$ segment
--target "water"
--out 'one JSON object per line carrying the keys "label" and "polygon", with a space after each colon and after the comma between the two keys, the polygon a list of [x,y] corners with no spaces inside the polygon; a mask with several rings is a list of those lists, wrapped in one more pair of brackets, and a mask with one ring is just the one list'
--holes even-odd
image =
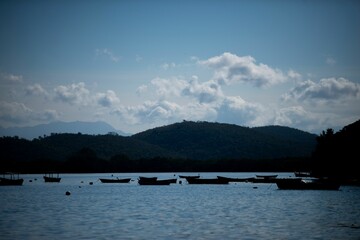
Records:
{"label": "water", "polygon": [[[110,177],[111,174],[63,174],[60,183],[44,183],[41,175],[22,175],[25,181],[23,186],[0,186],[0,239],[261,239],[360,239],[360,187],[341,186],[340,191],[294,191],[278,190],[275,184],[232,183],[228,185],[197,185],[179,184],[167,186],[139,186],[136,181],[126,184],[103,184],[98,181],[98,177]],[[157,176],[162,179],[174,177],[174,173],[160,173],[146,174],[142,173],[126,174],[113,174],[118,177],[132,177],[135,181],[138,176]],[[200,173],[204,177],[226,176],[233,177],[253,177],[256,173]],[[288,173],[281,173],[279,177],[292,175]],[[70,197],[65,195],[65,191],[71,191]],[[184,175],[195,175],[190,173],[180,173]]]}

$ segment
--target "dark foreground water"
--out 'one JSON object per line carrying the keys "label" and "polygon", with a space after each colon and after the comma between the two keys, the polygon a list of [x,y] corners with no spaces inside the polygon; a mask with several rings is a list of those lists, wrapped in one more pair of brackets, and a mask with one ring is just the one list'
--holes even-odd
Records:
{"label": "dark foreground water", "polygon": [[[308,191],[278,190],[275,184],[232,183],[228,185],[197,185],[179,184],[167,186],[139,186],[136,181],[126,184],[103,184],[98,181],[98,177],[108,177],[112,174],[63,174],[61,183],[44,183],[41,175],[22,175],[25,181],[23,186],[0,186],[0,239],[342,239],[360,239],[360,187],[341,186],[340,191]],[[164,173],[142,174],[113,174],[118,177],[131,177],[134,181],[139,176],[157,176],[164,179],[174,177],[174,173]],[[200,173],[204,177],[213,177],[217,175],[233,177],[253,177],[256,173]],[[278,176],[289,176],[291,173],[282,173]],[[65,191],[71,191],[70,197],[65,195]]]}

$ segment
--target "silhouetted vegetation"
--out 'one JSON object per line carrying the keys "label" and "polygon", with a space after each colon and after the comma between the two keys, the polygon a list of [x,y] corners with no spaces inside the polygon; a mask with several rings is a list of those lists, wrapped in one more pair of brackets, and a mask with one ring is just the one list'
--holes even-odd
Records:
{"label": "silhouetted vegetation", "polygon": [[125,137],[113,134],[100,135],[74,134],[59,134],[55,133],[37,138],[30,141],[16,137],[0,137],[0,171],[39,172],[55,171],[62,172],[113,172],[196,171],[281,171],[310,170],[310,156],[315,147],[315,142],[316,135],[289,128],[277,126],[271,126],[259,128],[248,128],[235,125],[203,122],[185,122],[170,125],[149,130],[130,137]]}
{"label": "silhouetted vegetation", "polygon": [[320,136],[317,139],[317,146],[313,156],[313,171],[315,175],[339,178],[355,178],[360,179],[359,154],[358,148],[360,140],[360,120],[345,127],[335,134],[332,128],[322,132]]}

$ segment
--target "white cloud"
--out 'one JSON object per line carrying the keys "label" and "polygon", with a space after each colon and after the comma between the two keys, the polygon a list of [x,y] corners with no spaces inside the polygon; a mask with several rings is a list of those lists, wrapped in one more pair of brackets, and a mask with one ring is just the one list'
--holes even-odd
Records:
{"label": "white cloud", "polygon": [[90,95],[90,91],[86,88],[85,83],[81,82],[77,84],[66,85],[68,86],[66,86],[62,85],[58,86],[54,89],[55,95],[55,99],[59,100],[66,103],[72,104],[76,104],[87,105],[89,104],[91,100]]}
{"label": "white cloud", "polygon": [[199,83],[197,79],[197,77],[193,77],[193,79],[185,85],[185,86],[182,90],[182,95],[185,96],[189,96],[194,97],[201,103],[207,103],[214,102],[222,98],[223,98],[223,93],[220,85],[216,82],[212,80],[203,83]]}
{"label": "white cloud", "polygon": [[29,85],[26,89],[26,93],[27,95],[31,95],[42,96],[46,97],[50,94],[39,84],[35,84],[33,85]]}
{"label": "white cloud", "polygon": [[332,122],[336,118],[340,117],[333,113],[317,113],[306,110],[303,106],[294,106],[283,108],[278,110],[275,117],[274,124],[278,125],[291,127],[314,133],[319,133],[326,128],[330,127]]}
{"label": "white cloud", "polygon": [[360,85],[356,83],[350,81],[344,78],[324,78],[317,83],[310,80],[304,81],[299,83],[287,93],[282,96],[282,100],[287,101],[291,101],[293,100],[303,102],[309,101],[312,102],[326,103],[343,100],[359,98],[360,96]]}
{"label": "white cloud", "polygon": [[257,64],[255,59],[250,56],[246,56],[240,57],[234,54],[226,52],[219,56],[213,57],[207,60],[199,61],[200,64],[207,66],[215,70],[214,76],[214,80],[218,81],[221,84],[231,84],[237,82],[247,82],[252,84],[258,87],[264,87],[284,82],[287,80],[287,76],[278,69],[274,69],[266,65],[261,63]]}
{"label": "white cloud", "polygon": [[336,64],[336,60],[335,59],[331,57],[327,57],[326,59],[326,63],[331,66],[335,65]]}
{"label": "white cloud", "polygon": [[161,66],[162,69],[167,70],[171,68],[175,68],[176,66],[177,65],[173,62],[169,63],[163,63]]}
{"label": "white cloud", "polygon": [[222,122],[231,123],[241,125],[250,126],[259,125],[259,118],[264,112],[263,107],[259,104],[247,102],[239,96],[233,97],[226,97],[218,108],[217,111],[217,121]]}
{"label": "white cloud", "polygon": [[32,121],[50,121],[54,120],[58,118],[58,113],[54,110],[46,110],[41,112],[37,112],[28,107],[24,103],[14,102],[10,102],[0,101],[0,121],[1,125],[6,126],[6,125],[10,126],[14,126],[20,124],[28,124]]}
{"label": "white cloud", "polygon": [[109,90],[105,93],[97,93],[96,96],[96,100],[98,104],[104,107],[110,107],[114,105],[115,104],[119,103],[120,101],[115,92],[111,90]]}
{"label": "white cloud", "polygon": [[146,92],[147,92],[148,88],[147,85],[142,85],[138,87],[136,91],[136,94],[139,96]]}
{"label": "white cloud", "polygon": [[183,89],[186,87],[187,83],[186,81],[181,79],[175,78],[168,79],[160,78],[156,78],[152,80],[151,79],[151,83],[156,89],[156,93],[159,97],[164,98],[178,96],[180,96]]}
{"label": "white cloud", "polygon": [[95,53],[97,57],[103,56],[108,57],[111,61],[115,62],[118,62],[120,58],[114,54],[112,54],[114,53],[106,48],[102,49],[97,49],[96,48]]}
{"label": "white cloud", "polygon": [[23,82],[23,76],[21,75],[17,75],[9,73],[2,73],[1,71],[0,76],[0,80],[6,82],[15,83],[19,83]]}
{"label": "white cloud", "polygon": [[292,79],[298,80],[302,78],[301,74],[294,71],[295,70],[290,69],[288,72],[288,77]]}
{"label": "white cloud", "polygon": [[168,120],[177,119],[181,112],[181,107],[175,103],[167,101],[146,101],[141,105],[129,107],[120,107],[113,112],[118,115],[119,115],[129,123],[132,124],[138,124],[151,123],[160,121],[160,122]]}

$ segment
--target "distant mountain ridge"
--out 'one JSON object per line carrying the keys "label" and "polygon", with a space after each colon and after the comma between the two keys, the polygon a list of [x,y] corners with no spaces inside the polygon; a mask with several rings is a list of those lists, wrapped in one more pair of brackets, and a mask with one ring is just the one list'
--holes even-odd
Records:
{"label": "distant mountain ridge", "polygon": [[251,128],[232,124],[184,121],[184,122],[169,125],[152,129],[133,135],[132,137],[177,153],[191,159],[217,159],[221,158],[230,159],[238,158],[247,159],[268,159],[290,157],[310,157],[316,145],[316,135],[292,128],[279,126],[271,126]]}
{"label": "distant mountain ridge", "polygon": [[[84,149],[91,149],[98,158],[108,160],[117,155],[125,156],[131,159],[148,159],[159,157],[178,159],[207,160],[218,159],[270,159],[310,157],[316,146],[316,135],[291,128],[279,126],[271,126],[252,128],[230,124],[203,122],[195,122],[186,121],[152,129],[130,136],[122,136],[111,134],[100,135],[96,134],[91,135],[81,133],[80,129],[75,133],[52,134],[36,138],[31,141],[17,138],[0,138],[0,157],[20,161],[28,161],[40,159],[66,160],[71,156]],[[106,128],[106,133],[113,129]]]}
{"label": "distant mountain ridge", "polygon": [[123,136],[127,136],[130,135],[114,128],[109,124],[103,121],[89,122],[80,121],[68,122],[56,121],[58,122],[53,122],[45,124],[42,124],[30,127],[20,127],[4,128],[0,128],[0,136],[17,136],[21,138],[29,139],[30,140],[36,138],[40,136],[49,135],[52,133],[78,133],[94,135],[95,134],[106,134],[110,132],[113,132]]}

